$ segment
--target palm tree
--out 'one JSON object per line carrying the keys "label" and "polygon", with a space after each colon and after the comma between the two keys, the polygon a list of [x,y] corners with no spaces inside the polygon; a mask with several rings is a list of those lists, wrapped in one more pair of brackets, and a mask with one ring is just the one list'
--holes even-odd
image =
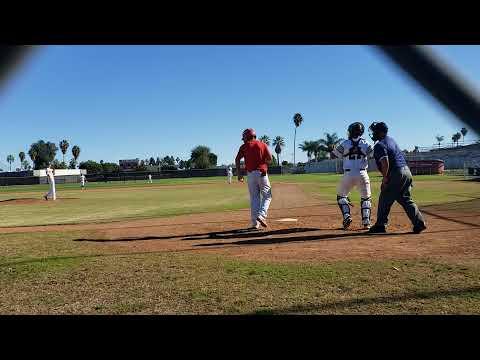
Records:
{"label": "palm tree", "polygon": [[458,132],[456,133],[452,136],[452,140],[454,144],[456,143],[458,147],[458,142],[460,139],[462,135],[460,135],[462,134]]}
{"label": "palm tree", "polygon": [[62,140],[61,142],[60,140],[59,146],[63,155],[63,163],[65,163],[65,155],[68,149],[69,145],[68,141],[66,140]]}
{"label": "palm tree", "polygon": [[463,145],[464,143],[464,139],[466,135],[468,132],[468,131],[464,126],[460,131],[462,135],[463,139]]}
{"label": "palm tree", "polygon": [[330,133],[325,133],[325,138],[319,140],[319,144],[322,145],[322,150],[330,153],[339,143],[343,141],[343,139],[338,137],[339,136],[335,133],[329,134]]}
{"label": "palm tree", "polygon": [[38,156],[38,152],[36,148],[35,147],[31,147],[29,151],[28,152],[29,155],[33,163],[35,164],[35,161]]}
{"label": "palm tree", "polygon": [[259,140],[260,141],[264,143],[268,146],[270,146],[270,140],[269,136],[265,135],[264,135],[260,137]]}
{"label": "palm tree", "polygon": [[327,153],[328,153],[328,149],[321,143],[321,140],[317,140],[312,142],[312,150],[316,161],[319,161],[328,158]]}
{"label": "palm tree", "polygon": [[23,163],[25,159],[25,155],[26,156],[24,152],[23,151],[19,153],[19,157],[21,164],[21,168],[23,167]]}
{"label": "palm tree", "polygon": [[299,148],[303,151],[307,153],[307,157],[309,162],[310,162],[312,154],[316,153],[315,152],[315,142],[311,141],[304,141],[303,143],[299,144]]}
{"label": "palm tree", "polygon": [[10,173],[11,171],[11,165],[14,161],[15,160],[13,155],[8,155],[7,158],[7,162],[9,163],[10,167]]}
{"label": "palm tree", "polygon": [[437,135],[436,138],[436,139],[438,143],[438,147],[440,148],[441,143],[444,139],[444,136]]}
{"label": "palm tree", "polygon": [[80,154],[81,150],[79,147],[79,146],[76,145],[72,147],[72,155],[74,159],[76,165],[77,161],[77,160]]}
{"label": "palm tree", "polygon": [[295,167],[296,161],[295,163],[296,145],[296,133],[297,129],[301,124],[303,122],[303,118],[301,114],[300,113],[296,113],[293,118],[294,123],[295,127],[294,144],[294,160],[293,162]]}
{"label": "palm tree", "polygon": [[272,144],[275,148],[275,151],[277,155],[277,160],[278,164],[280,164],[279,155],[281,153],[282,149],[285,145],[285,141],[283,137],[279,136],[276,136]]}

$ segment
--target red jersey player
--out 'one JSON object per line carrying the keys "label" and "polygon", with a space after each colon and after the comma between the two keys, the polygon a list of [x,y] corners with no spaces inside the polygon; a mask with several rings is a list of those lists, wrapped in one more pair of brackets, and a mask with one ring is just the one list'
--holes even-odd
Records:
{"label": "red jersey player", "polygon": [[266,144],[257,140],[255,130],[251,129],[243,130],[242,139],[244,143],[240,148],[236,157],[236,168],[239,181],[243,182],[243,177],[240,172],[240,160],[244,157],[248,178],[248,185],[250,196],[250,201],[252,228],[258,229],[260,223],[263,227],[267,227],[266,221],[268,209],[272,199],[271,187],[267,173],[268,165],[272,160],[272,156]]}

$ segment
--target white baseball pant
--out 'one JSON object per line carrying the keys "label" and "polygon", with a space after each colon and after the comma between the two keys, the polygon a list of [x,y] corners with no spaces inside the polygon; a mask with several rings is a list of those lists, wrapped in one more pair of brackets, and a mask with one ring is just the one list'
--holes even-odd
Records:
{"label": "white baseball pant", "polygon": [[49,192],[46,194],[47,198],[51,198],[54,200],[56,200],[56,196],[55,181],[53,177],[49,177]]}
{"label": "white baseball pant", "polygon": [[258,226],[256,218],[260,216],[266,220],[268,211],[272,198],[271,187],[268,175],[261,176],[261,172],[257,170],[258,171],[248,172],[248,185],[250,196],[251,218],[252,226]]}
{"label": "white baseball pant", "polygon": [[228,180],[227,180],[230,185],[232,183],[232,179],[233,175],[228,175]]}
{"label": "white baseball pant", "polygon": [[366,170],[359,173],[353,174],[345,173],[342,179],[337,188],[337,195],[343,197],[347,197],[353,188],[356,187],[359,191],[362,198],[371,198],[371,192],[369,176]]}

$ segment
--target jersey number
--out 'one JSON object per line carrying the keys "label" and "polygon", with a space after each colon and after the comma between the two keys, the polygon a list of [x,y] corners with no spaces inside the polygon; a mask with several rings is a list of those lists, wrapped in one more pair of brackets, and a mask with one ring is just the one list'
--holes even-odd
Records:
{"label": "jersey number", "polygon": [[349,155],[349,160],[360,160],[362,159],[362,155],[360,154],[352,154],[354,155]]}

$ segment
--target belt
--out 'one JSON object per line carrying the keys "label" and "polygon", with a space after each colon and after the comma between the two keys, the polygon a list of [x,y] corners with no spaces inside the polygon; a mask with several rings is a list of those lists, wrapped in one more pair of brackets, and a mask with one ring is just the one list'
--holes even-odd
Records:
{"label": "belt", "polygon": [[[351,169],[344,169],[345,172],[347,172],[351,171]],[[359,169],[359,171],[366,171],[366,169]]]}

